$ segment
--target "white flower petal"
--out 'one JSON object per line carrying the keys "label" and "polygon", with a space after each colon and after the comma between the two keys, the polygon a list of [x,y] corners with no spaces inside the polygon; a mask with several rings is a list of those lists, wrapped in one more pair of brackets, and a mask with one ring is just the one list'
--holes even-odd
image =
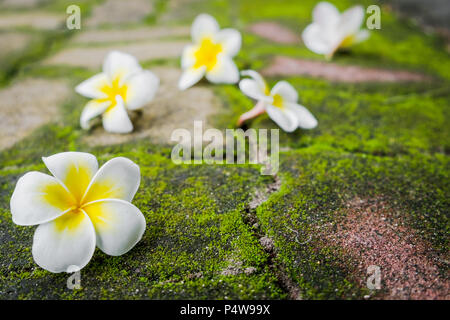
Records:
{"label": "white flower petal", "polygon": [[77,200],[81,200],[95,174],[98,170],[98,163],[96,157],[92,154],[80,152],[63,152],[47,157],[42,157],[43,161],[49,170],[70,192]]}
{"label": "white flower petal", "polygon": [[105,112],[107,108],[111,106],[111,101],[107,100],[108,101],[94,99],[88,102],[84,108],[81,115],[80,120],[80,125],[83,129],[88,130],[90,127],[90,120],[100,115]]}
{"label": "white flower petal", "polygon": [[137,59],[133,56],[129,54],[117,51],[111,51],[107,56],[103,64],[103,72],[108,76],[111,81],[118,78],[120,79],[120,85],[125,81],[127,77],[135,73],[143,71]]}
{"label": "white flower petal", "polygon": [[280,95],[283,99],[284,102],[291,102],[296,103],[298,100],[298,93],[293,86],[286,81],[280,81],[272,88],[271,93],[272,96],[276,94]]}
{"label": "white flower petal", "polygon": [[296,115],[290,110],[286,108],[281,109],[270,105],[266,107],[266,110],[270,118],[282,129],[287,132],[291,132],[295,130],[298,126],[298,120]]}
{"label": "white flower petal", "polygon": [[111,199],[107,199],[91,203],[83,208],[90,218],[94,226],[96,232],[97,246],[105,253],[109,255],[116,256],[121,255],[129,251],[141,239],[146,227],[145,219],[140,210],[130,203],[122,200]]}
{"label": "white flower petal", "polygon": [[159,78],[152,72],[147,70],[144,71],[136,74],[130,77],[127,82],[128,88],[126,96],[126,109],[133,110],[141,108],[151,101],[152,101],[159,86]]}
{"label": "white flower petal", "polygon": [[313,10],[313,22],[318,24],[321,25],[329,25],[336,24],[339,20],[340,14],[337,8],[332,4],[328,2],[321,2],[317,4]]}
{"label": "white flower petal", "polygon": [[240,72],[242,76],[248,76],[253,79],[244,79],[239,82],[239,86],[242,92],[246,95],[256,100],[265,102],[272,103],[273,100],[270,94],[269,88],[261,75],[257,72],[253,70],[245,70]]}
{"label": "white flower petal", "polygon": [[235,29],[227,28],[219,31],[215,36],[214,40],[222,45],[223,52],[231,57],[237,55],[241,47],[242,40],[241,33]]}
{"label": "white flower petal", "polygon": [[140,169],[136,164],[127,158],[117,157],[105,163],[97,172],[93,179],[83,200],[84,204],[94,201],[105,199],[120,199],[131,202],[140,184]]}
{"label": "white flower petal", "polygon": [[53,221],[39,225],[35,232],[33,242],[32,252],[35,262],[41,267],[53,273],[66,272],[76,267],[80,269],[87,265],[91,258],[95,250],[95,230],[88,216],[83,211],[71,211]]}
{"label": "white flower petal", "polygon": [[133,130],[133,126],[125,108],[124,103],[122,97],[118,95],[116,98],[116,105],[107,110],[103,115],[103,126],[106,131],[116,133],[128,133]]}
{"label": "white flower petal", "polygon": [[370,34],[371,33],[367,30],[362,30],[358,32],[355,37],[355,43],[358,43],[364,41],[369,38]]}
{"label": "white flower petal", "polygon": [[242,92],[249,97],[259,101],[264,101],[270,103],[271,103],[273,99],[265,94],[265,91],[261,90],[261,88],[257,82],[255,80],[251,79],[244,79],[239,82],[239,87]]}
{"label": "white flower petal", "polygon": [[178,83],[178,86],[180,90],[184,90],[192,86],[196,83],[204,76],[206,71],[206,66],[202,66],[198,68],[189,68],[183,71]]}
{"label": "white flower petal", "polygon": [[196,59],[195,58],[195,53],[197,49],[198,51],[199,46],[195,45],[187,45],[183,50],[182,56],[181,59],[181,65],[182,69],[186,69],[192,67],[195,63]]}
{"label": "white flower petal", "polygon": [[215,19],[215,18],[210,15],[206,14],[199,14],[195,19],[191,27],[191,33],[192,39],[194,43],[198,43],[205,37],[213,37],[219,30],[219,25]]}
{"label": "white flower petal", "polygon": [[231,84],[239,82],[239,71],[237,67],[233,61],[229,56],[223,54],[219,54],[217,58],[217,62],[213,69],[206,72],[206,77],[210,82],[217,83],[226,83]]}
{"label": "white flower petal", "polygon": [[110,85],[110,81],[108,77],[105,73],[100,73],[84,81],[75,87],[75,91],[81,95],[89,98],[96,99],[105,98],[108,96],[103,92],[101,90],[102,88]]}
{"label": "white flower petal", "polygon": [[317,119],[312,114],[308,109],[301,105],[292,103],[285,103],[286,108],[287,108],[293,112],[294,112],[297,118],[298,122],[298,127],[305,129],[312,129],[316,127],[318,123]]}
{"label": "white flower petal", "polygon": [[341,15],[337,30],[340,34],[344,36],[357,34],[358,30],[359,31],[364,20],[364,10],[362,6],[358,5],[348,9]]}
{"label": "white flower petal", "polygon": [[29,226],[47,222],[52,220],[58,217],[75,205],[75,199],[54,177],[38,172],[33,171],[26,174],[19,179],[16,186],[10,201],[10,206],[13,222],[19,225]]}
{"label": "white flower petal", "polygon": [[328,54],[332,52],[336,46],[336,42],[340,39],[331,40],[326,31],[318,24],[314,23],[307,26],[302,33],[302,38],[305,45],[308,49],[318,54]]}
{"label": "white flower petal", "polygon": [[268,93],[268,87],[265,81],[261,75],[257,72],[253,70],[245,70],[241,71],[241,73],[242,76],[248,76],[255,80],[259,87],[261,91],[266,93],[266,90]]}

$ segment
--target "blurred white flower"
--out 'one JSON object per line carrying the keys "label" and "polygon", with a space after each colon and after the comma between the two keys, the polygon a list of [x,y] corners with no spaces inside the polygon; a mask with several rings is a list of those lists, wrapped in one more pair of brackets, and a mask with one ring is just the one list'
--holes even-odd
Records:
{"label": "blurred white flower", "polygon": [[302,34],[303,41],[308,48],[312,51],[319,54],[324,54],[327,58],[331,58],[336,51],[340,48],[347,48],[368,38],[370,33],[366,30],[360,30],[364,20],[364,10],[362,6],[355,6],[348,9],[341,14],[333,4],[326,2],[319,2],[313,10],[313,22],[305,28]]}
{"label": "blurred white flower", "polygon": [[181,64],[183,72],[178,84],[180,90],[184,90],[190,87],[196,83],[204,76],[212,83],[237,83],[239,80],[239,71],[232,59],[239,52],[241,45],[241,35],[239,31],[229,28],[220,30],[218,23],[212,16],[205,14],[200,14],[194,21],[191,28],[191,35],[193,44],[185,47],[182,53]]}
{"label": "blurred white flower", "polygon": [[89,121],[96,116],[102,115],[104,130],[116,133],[127,133],[133,131],[133,126],[126,110],[136,110],[141,108],[153,99],[160,83],[157,76],[150,71],[142,69],[137,59],[131,55],[117,51],[112,51],[107,56],[103,64],[103,72],[92,77],[79,84],[75,89],[76,92],[86,97],[94,99],[87,103],[81,115],[80,124],[83,129],[89,129],[90,126]]}
{"label": "blurred white flower", "polygon": [[240,125],[245,121],[254,117],[266,111],[271,119],[281,128],[287,132],[291,132],[295,130],[299,127],[305,129],[311,129],[317,126],[318,123],[316,119],[305,107],[298,104],[298,93],[288,82],[284,81],[279,82],[270,90],[266,83],[260,74],[252,70],[246,70],[241,72],[242,75],[251,77],[251,79],[244,79],[240,81],[239,86],[242,92],[246,95],[258,101],[254,108],[240,117],[237,124]]}
{"label": "blurred white flower", "polygon": [[10,202],[13,223],[24,226],[38,225],[34,235],[32,253],[35,262],[44,269],[54,273],[71,272],[73,265],[80,269],[87,265],[93,255],[96,246],[106,254],[116,256],[126,253],[141,239],[146,227],[144,215],[131,202],[140,184],[140,168],[129,159],[120,157],[108,161],[99,170],[96,157],[88,153],[74,152],[64,152],[42,159],[53,176],[34,171],[27,173],[18,180]]}

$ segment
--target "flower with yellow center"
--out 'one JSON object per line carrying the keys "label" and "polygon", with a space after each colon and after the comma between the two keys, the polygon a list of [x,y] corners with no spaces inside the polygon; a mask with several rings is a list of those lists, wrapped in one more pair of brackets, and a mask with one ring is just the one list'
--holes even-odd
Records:
{"label": "flower with yellow center", "polygon": [[319,54],[324,54],[327,58],[331,58],[336,51],[340,48],[346,48],[365,40],[369,37],[369,32],[361,29],[364,19],[364,10],[362,6],[355,6],[347,10],[340,14],[338,10],[333,4],[326,2],[319,2],[313,10],[313,22],[305,28],[302,34],[303,41],[308,48],[312,51]]}
{"label": "flower with yellow center", "polygon": [[194,21],[191,28],[191,33],[193,44],[186,47],[183,51],[181,61],[183,72],[178,84],[180,90],[184,90],[190,87],[196,83],[204,76],[211,82],[216,83],[236,83],[239,79],[239,72],[235,64],[232,59],[239,51],[241,46],[241,35],[236,29],[224,29],[220,30],[218,23],[212,16],[205,14],[200,14]]}
{"label": "flower with yellow center", "polygon": [[96,246],[106,254],[116,256],[126,253],[141,239],[146,227],[144,215],[131,202],[140,184],[140,171],[138,166],[129,159],[119,157],[108,161],[99,170],[97,160],[92,154],[77,152],[64,152],[42,159],[53,176],[34,171],[26,174],[18,180],[10,202],[13,223],[24,226],[38,225],[34,235],[32,251],[33,258],[38,265],[51,272],[72,272],[82,268],[90,261]]}
{"label": "flower with yellow center", "polygon": [[81,115],[80,124],[83,129],[89,129],[90,125],[90,120],[102,114],[103,124],[106,131],[118,133],[127,133],[133,131],[133,126],[127,114],[127,110],[136,110],[142,108],[153,99],[159,85],[159,79],[150,71],[142,69],[136,58],[128,54],[116,51],[112,51],[107,56],[103,65],[103,72],[94,76],[78,85],[75,90],[82,95],[92,99],[85,107]]}
{"label": "flower with yellow center", "polygon": [[239,86],[242,92],[246,95],[258,101],[253,109],[241,115],[238,121],[239,126],[245,121],[266,112],[275,123],[286,132],[291,132],[298,128],[309,129],[316,127],[318,123],[315,117],[303,106],[298,104],[298,93],[287,81],[279,81],[270,91],[270,89],[260,74],[252,70],[241,71],[242,76],[249,76],[250,79],[247,78],[240,81]]}

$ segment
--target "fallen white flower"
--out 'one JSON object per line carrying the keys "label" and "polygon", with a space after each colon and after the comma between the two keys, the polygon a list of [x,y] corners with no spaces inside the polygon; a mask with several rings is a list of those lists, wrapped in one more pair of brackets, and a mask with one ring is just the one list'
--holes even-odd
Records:
{"label": "fallen white flower", "polygon": [[159,86],[159,80],[157,76],[150,71],[142,69],[137,59],[131,55],[117,51],[112,51],[107,56],[103,64],[103,72],[92,77],[84,81],[75,88],[76,92],[84,96],[92,99],[85,107],[81,115],[80,124],[83,129],[89,129],[90,125],[89,121],[95,117],[102,115],[104,130],[116,133],[129,133],[134,129],[126,110],[136,110],[141,108],[151,101],[152,101]]}
{"label": "fallen white flower", "polygon": [[145,217],[131,202],[140,184],[140,168],[129,159],[121,157],[115,158],[107,162],[99,169],[96,157],[88,153],[74,152],[64,152],[42,159],[53,176],[34,171],[27,173],[18,180],[10,202],[13,223],[24,226],[38,225],[34,235],[32,250],[33,258],[38,265],[51,272],[72,272],[74,268],[78,270],[87,265],[93,255],[96,246],[106,254],[116,256],[126,253],[141,239],[146,227]]}
{"label": "fallen white flower", "polygon": [[262,113],[267,112],[270,118],[281,128],[287,132],[291,132],[295,130],[299,127],[305,129],[311,129],[317,126],[318,123],[315,117],[303,106],[298,104],[298,93],[287,81],[279,81],[270,91],[270,89],[260,74],[252,70],[241,71],[241,75],[251,77],[251,79],[244,79],[240,81],[239,86],[242,92],[246,95],[258,101],[253,109],[241,115],[238,121],[238,126],[247,120],[255,117]]}
{"label": "fallen white flower", "polygon": [[205,76],[207,80],[213,83],[237,83],[239,80],[239,72],[237,67],[232,59],[239,51],[241,46],[241,35],[239,31],[229,28],[220,30],[218,23],[213,17],[207,14],[200,14],[194,21],[191,28],[191,35],[193,44],[185,47],[182,54],[181,63],[183,72],[178,84],[180,90],[184,90],[192,86]]}
{"label": "fallen white flower", "polygon": [[364,19],[364,10],[362,6],[355,6],[348,9],[341,14],[333,4],[326,2],[319,2],[313,10],[313,22],[305,28],[302,34],[303,41],[308,48],[312,51],[319,54],[324,54],[327,58],[331,58],[336,51],[340,48],[346,48],[369,38],[369,32],[361,29]]}

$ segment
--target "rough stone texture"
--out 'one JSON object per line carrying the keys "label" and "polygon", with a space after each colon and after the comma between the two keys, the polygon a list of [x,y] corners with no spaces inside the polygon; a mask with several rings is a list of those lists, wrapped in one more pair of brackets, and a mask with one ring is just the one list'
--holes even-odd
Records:
{"label": "rough stone texture", "polygon": [[262,247],[267,251],[273,251],[274,248],[274,244],[273,239],[270,238],[266,236],[265,236],[258,240],[259,241]]}
{"label": "rough stone texture", "polygon": [[161,80],[161,84],[154,101],[142,109],[142,114],[133,117],[135,129],[132,133],[124,135],[118,134],[114,134],[106,132],[101,125],[96,128],[85,137],[85,141],[91,146],[116,144],[126,142],[136,138],[141,139],[145,138],[153,143],[168,143],[172,144],[177,143],[170,140],[172,132],[176,129],[181,128],[188,129],[192,133],[195,120],[202,121],[204,130],[212,126],[209,119],[220,111],[221,105],[219,101],[214,95],[211,89],[198,85],[184,91],[179,91],[177,87],[177,82],[181,74],[180,69],[160,67],[152,69]]}
{"label": "rough stone texture", "polygon": [[63,50],[50,57],[43,62],[46,65],[59,65],[78,66],[90,68],[99,68],[108,52],[112,50],[119,50],[133,55],[138,59],[142,61],[155,59],[172,58],[180,57],[183,49],[189,42],[185,41],[153,41],[151,42],[145,42],[123,45],[119,45],[103,47],[81,48],[71,48]]}
{"label": "rough stone texture", "polygon": [[195,15],[199,14],[199,11],[195,11],[196,6],[198,8],[199,4],[202,4],[202,0],[172,0],[167,2],[167,9],[159,16],[159,21],[166,22],[170,21],[171,22],[176,22],[182,19],[184,19],[188,16],[195,17]]}
{"label": "rough stone texture", "polygon": [[277,23],[273,22],[260,22],[251,25],[248,29],[251,32],[263,38],[271,41],[276,43],[287,44],[295,44],[301,42],[300,38],[299,33],[297,34],[285,27]]}
{"label": "rough stone texture", "polygon": [[60,81],[52,81],[40,79],[29,79],[13,84],[13,85],[0,91],[0,148],[2,149],[10,147],[15,143],[25,137],[35,129],[48,122],[56,120],[60,112],[60,106],[68,95],[70,91],[67,85]]}
{"label": "rough stone texture", "polygon": [[256,190],[254,194],[252,199],[249,204],[249,209],[253,210],[255,209],[268,199],[269,195],[279,190],[281,186],[281,182],[279,178],[276,176],[274,178],[274,182],[266,186],[265,190]]}
{"label": "rough stone texture", "polygon": [[146,0],[108,0],[95,8],[86,23],[87,27],[97,27],[105,24],[112,25],[135,23],[143,19],[153,11],[152,1]]}
{"label": "rough stone texture", "polygon": [[[326,150],[319,147],[310,147],[302,150],[290,151],[282,156],[281,173],[282,188],[256,209],[261,229],[271,236],[277,255],[276,262],[300,288],[303,298],[361,298],[365,296],[376,299],[448,299],[449,288],[446,216],[448,202],[445,198],[448,191],[442,170],[448,165],[448,159],[417,155],[393,158],[343,153],[336,150]],[[381,290],[370,290],[365,286],[368,277],[366,269],[370,265],[381,266],[382,278]],[[348,287],[348,283],[357,284]]]}
{"label": "rough stone texture", "polygon": [[182,26],[178,27],[157,27],[149,27],[133,29],[91,30],[86,31],[81,33],[74,38],[72,42],[79,43],[83,43],[87,44],[94,43],[117,42],[144,41],[151,39],[156,39],[168,37],[190,36],[190,28]]}
{"label": "rough stone texture", "polygon": [[55,29],[63,25],[66,17],[65,15],[60,15],[42,12],[25,12],[23,13],[12,13],[4,14],[0,15],[0,28],[4,29],[16,27],[31,27],[37,29]]}
{"label": "rough stone texture", "polygon": [[334,63],[330,63],[277,56],[274,59],[271,65],[264,69],[262,73],[267,76],[283,76],[304,75],[322,78],[332,81],[353,83],[362,82],[389,82],[412,81],[422,81],[429,80],[429,77],[419,74],[407,71],[385,70],[381,69],[358,67],[360,66],[351,66],[339,65]]}
{"label": "rough stone texture", "polygon": [[31,36],[23,33],[13,32],[0,32],[0,57],[5,57],[5,56],[14,52],[23,50],[27,45],[31,39]]}
{"label": "rough stone texture", "polygon": [[[380,266],[383,292],[386,292],[383,298],[388,299],[450,299],[450,279],[442,274],[440,270],[444,269],[444,261],[449,261],[449,255],[440,257],[432,250],[432,246],[428,243],[420,240],[419,234],[406,226],[398,218],[394,217],[388,205],[377,199],[363,200],[358,198],[348,202],[343,218],[336,223],[336,230],[327,230],[321,235],[331,245],[338,245],[343,248],[345,252],[359,262],[358,270],[361,275],[365,275],[370,265]],[[361,276],[361,286],[366,285],[364,276]]]}

